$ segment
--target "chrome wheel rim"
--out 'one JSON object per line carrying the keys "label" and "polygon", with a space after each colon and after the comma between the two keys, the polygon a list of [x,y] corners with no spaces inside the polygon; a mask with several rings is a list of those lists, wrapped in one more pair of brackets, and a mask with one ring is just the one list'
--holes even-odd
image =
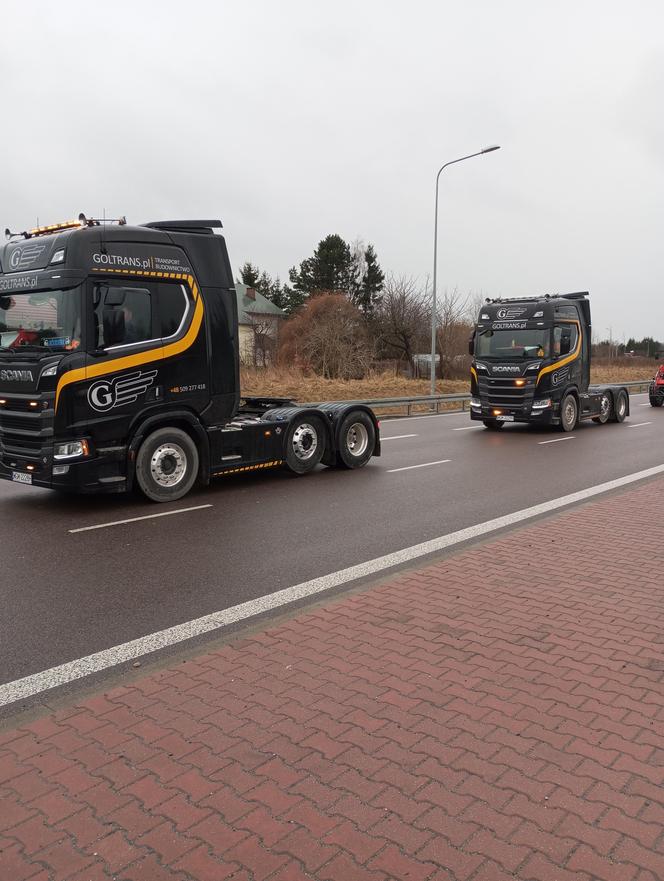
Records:
{"label": "chrome wheel rim", "polygon": [[361,457],[367,450],[369,443],[369,434],[366,426],[362,423],[358,422],[351,425],[348,430],[346,437],[346,445],[350,454],[355,457]]}
{"label": "chrome wheel rim", "polygon": [[572,427],[576,419],[576,405],[573,399],[569,399],[566,403],[564,409],[563,418],[566,426]]}
{"label": "chrome wheel rim", "polygon": [[292,445],[293,453],[299,461],[306,461],[312,458],[315,454],[318,447],[318,435],[316,429],[310,424],[306,423],[302,423],[294,430],[292,438]]}
{"label": "chrome wheel rim", "polygon": [[600,406],[600,416],[604,421],[608,420],[610,413],[611,403],[608,395],[603,395]]}
{"label": "chrome wheel rim", "polygon": [[625,413],[626,409],[626,403],[624,395],[620,395],[618,407],[618,414],[622,417]]}
{"label": "chrome wheel rim", "polygon": [[156,448],[151,457],[150,464],[150,469],[152,477],[157,484],[162,487],[173,487],[181,482],[187,472],[187,459],[186,454],[182,447],[175,443],[170,442],[162,444]]}

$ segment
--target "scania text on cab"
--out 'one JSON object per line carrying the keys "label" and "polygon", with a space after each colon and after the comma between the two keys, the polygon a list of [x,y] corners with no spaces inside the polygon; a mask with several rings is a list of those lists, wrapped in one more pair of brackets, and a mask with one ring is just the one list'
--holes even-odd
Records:
{"label": "scania text on cab", "polygon": [[109,224],[80,216],[78,221],[13,234],[6,230],[8,241],[0,247],[0,478],[55,489],[84,492],[122,492],[137,484],[147,497],[157,502],[182,498],[196,482],[208,483],[212,477],[284,466],[296,474],[307,473],[320,463],[354,469],[380,454],[379,424],[369,407],[339,403],[300,407],[285,399],[240,398],[237,305],[231,267],[219,220],[161,221],[130,228],[123,220]]}
{"label": "scania text on cab", "polygon": [[517,422],[558,427],[565,432],[573,431],[581,419],[591,419],[597,423],[622,422],[629,413],[629,395],[625,386],[590,386],[591,336],[590,304],[586,292],[519,299],[489,300],[482,306],[469,346],[473,361],[471,367],[471,419],[482,421],[489,430],[499,430],[507,423]]}

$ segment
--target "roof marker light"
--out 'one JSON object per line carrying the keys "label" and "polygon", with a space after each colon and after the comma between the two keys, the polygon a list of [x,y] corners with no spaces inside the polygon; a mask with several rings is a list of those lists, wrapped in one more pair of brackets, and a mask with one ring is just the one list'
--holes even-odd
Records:
{"label": "roof marker light", "polygon": [[33,237],[58,232],[79,227],[81,225],[79,221],[68,221],[60,223],[45,226],[32,228],[27,233],[27,237]]}

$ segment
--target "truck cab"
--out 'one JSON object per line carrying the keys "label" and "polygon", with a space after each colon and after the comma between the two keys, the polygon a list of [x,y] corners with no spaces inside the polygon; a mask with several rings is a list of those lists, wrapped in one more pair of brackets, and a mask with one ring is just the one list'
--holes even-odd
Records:
{"label": "truck cab", "polygon": [[598,422],[622,421],[629,412],[629,398],[626,388],[615,386],[598,387],[590,385],[591,339],[590,305],[586,292],[510,300],[489,300],[481,308],[469,347],[473,358],[471,369],[471,419],[482,421],[489,430],[500,430],[506,423],[519,422],[559,427],[565,431],[572,431],[581,419],[592,419]]}
{"label": "truck cab", "polygon": [[231,266],[219,221],[164,221],[137,226],[88,220],[82,214],[79,220],[11,235],[0,249],[0,478],[51,488],[84,492],[116,492],[131,489],[136,481],[147,497],[163,502],[183,496],[197,480],[206,484],[212,476],[286,465],[294,473],[305,473],[320,463],[358,468],[380,452],[377,420],[368,408],[328,404],[325,409],[300,407],[281,399],[240,399],[237,308]]}

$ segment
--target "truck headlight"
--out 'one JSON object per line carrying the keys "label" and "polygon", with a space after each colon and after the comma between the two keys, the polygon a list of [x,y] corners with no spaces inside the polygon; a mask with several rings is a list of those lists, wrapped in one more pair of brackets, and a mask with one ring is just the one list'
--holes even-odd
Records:
{"label": "truck headlight", "polygon": [[548,408],[552,406],[552,402],[550,398],[545,399],[535,400],[532,405],[532,410],[539,409],[543,409]]}
{"label": "truck headlight", "polygon": [[481,409],[481,403],[480,399],[476,398],[471,398],[470,400],[470,404],[471,408],[476,409]]}
{"label": "truck headlight", "polygon": [[89,446],[86,440],[71,441],[55,445],[54,452],[54,460],[66,460],[89,455]]}

